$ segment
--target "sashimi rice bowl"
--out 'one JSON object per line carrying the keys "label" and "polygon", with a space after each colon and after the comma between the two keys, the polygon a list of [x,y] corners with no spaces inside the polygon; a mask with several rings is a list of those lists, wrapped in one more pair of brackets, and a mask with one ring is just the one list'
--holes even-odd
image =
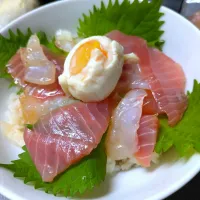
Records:
{"label": "sashimi rice bowl", "polygon": [[[113,186],[109,194],[103,194],[98,197],[128,199],[160,199],[165,197],[181,187],[195,175],[200,170],[200,120],[199,116],[200,87],[198,71],[200,40],[200,32],[185,19],[165,8],[161,8],[162,0],[142,1],[94,1],[79,1],[67,1],[55,3],[27,14],[15,21],[2,31],[0,38],[0,76],[2,85],[0,89],[2,100],[0,124],[2,140],[0,144],[0,172],[7,175],[1,177],[0,188],[6,186],[6,176],[12,173],[20,187],[31,192],[36,199],[50,199],[66,197],[83,198],[92,195],[97,192],[98,188],[107,187],[108,178]],[[18,157],[13,156],[3,159],[11,146],[19,153]],[[168,158],[177,157],[172,161],[163,161],[167,154]],[[8,189],[19,195],[17,189]],[[38,193],[34,193],[33,187],[39,189]],[[44,196],[45,192],[56,196]],[[22,179],[28,185],[23,187]],[[119,188],[125,191],[119,194]],[[33,198],[25,195],[27,199]]]}

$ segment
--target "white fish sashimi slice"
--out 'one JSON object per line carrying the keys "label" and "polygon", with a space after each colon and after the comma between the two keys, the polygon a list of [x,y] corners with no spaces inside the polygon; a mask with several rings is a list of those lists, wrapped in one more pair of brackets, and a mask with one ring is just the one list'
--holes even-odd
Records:
{"label": "white fish sashimi slice", "polygon": [[25,74],[24,78],[26,82],[33,83],[39,85],[48,85],[54,83],[56,78],[56,68],[55,64],[47,59],[40,44],[39,38],[35,35],[32,35],[29,40],[26,48],[20,51],[21,57],[22,60],[26,67]]}
{"label": "white fish sashimi slice", "polygon": [[56,31],[55,36],[55,45],[60,49],[66,52],[70,52],[73,48],[79,41],[80,39],[73,37],[72,33],[67,30],[58,29],[60,30]]}
{"label": "white fish sashimi slice", "polygon": [[12,58],[11,58],[6,67],[7,67],[8,73],[10,73],[13,78],[15,83],[21,87],[24,88],[24,93],[27,95],[32,96],[36,98],[45,100],[51,98],[58,96],[65,96],[65,94],[58,82],[58,76],[63,73],[63,69],[65,57],[63,56],[58,55],[52,52],[48,49],[46,47],[42,46],[42,48],[48,60],[55,64],[56,68],[56,80],[53,84],[47,85],[40,85],[26,82],[24,79],[25,75],[26,68],[25,64],[22,60],[20,53],[21,51],[25,51],[27,49],[25,48],[20,48]]}
{"label": "white fish sashimi slice", "polygon": [[71,97],[64,96],[51,98],[51,99],[44,100],[38,99],[32,96],[21,95],[19,99],[20,100],[21,108],[23,115],[23,119],[24,117],[25,124],[35,124],[40,118],[42,116],[60,107],[74,103],[79,101]]}
{"label": "white fish sashimi slice", "polygon": [[122,99],[113,113],[112,117],[111,122],[110,128],[109,128],[106,140],[106,147],[107,155],[110,159],[115,160],[120,160],[133,157],[133,155],[138,149],[138,140],[137,131],[139,127],[140,120],[142,113],[143,100],[147,94],[146,94],[145,90],[139,89],[134,89],[136,90],[132,90],[126,94],[126,96]]}

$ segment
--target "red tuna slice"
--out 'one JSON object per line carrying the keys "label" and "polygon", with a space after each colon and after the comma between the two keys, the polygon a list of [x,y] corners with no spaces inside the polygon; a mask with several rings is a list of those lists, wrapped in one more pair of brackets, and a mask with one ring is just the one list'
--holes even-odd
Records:
{"label": "red tuna slice", "polygon": [[183,114],[187,107],[187,97],[184,92],[185,86],[185,76],[181,66],[176,63],[171,59],[157,49],[148,48],[145,40],[141,38],[134,36],[129,36],[122,33],[118,31],[113,31],[109,33],[108,32],[107,36],[123,45],[125,49],[125,53],[129,53],[134,52],[139,58],[139,64],[141,75],[142,73],[143,80],[147,81],[147,82],[157,104],[160,111],[166,113],[168,117],[169,125],[173,126],[179,122],[183,115]]}
{"label": "red tuna slice", "polygon": [[137,64],[124,64],[122,74],[119,81],[118,82],[114,92],[113,95],[110,96],[113,97],[113,101],[118,100],[116,103],[117,104],[122,99],[116,99],[117,96],[121,96],[122,97],[128,92],[131,90],[136,89],[145,89],[147,93],[147,95],[144,99],[143,110],[143,114],[158,114],[162,113],[158,107],[157,103],[154,98],[151,91],[149,88],[148,82],[143,79],[140,70],[140,66]]}
{"label": "red tuna slice", "polygon": [[160,109],[158,107],[157,103],[154,98],[152,92],[150,90],[146,90],[147,95],[144,99],[143,108],[143,115],[151,115],[158,114],[162,114],[162,110],[161,112]]}
{"label": "red tuna slice", "polygon": [[65,94],[60,86],[58,82],[58,77],[63,71],[64,61],[64,57],[62,56],[57,55],[49,51],[47,48],[43,47],[44,52],[48,59],[53,62],[56,66],[56,80],[53,84],[47,85],[43,85],[31,84],[24,81],[25,66],[22,61],[20,54],[20,51],[23,51],[23,48],[17,51],[17,53],[12,57],[7,66],[8,71],[14,79],[16,84],[18,84],[23,88],[26,95],[30,95],[40,99],[45,99],[51,97],[60,96],[64,96]]}
{"label": "red tuna slice", "polygon": [[159,121],[156,115],[145,115],[141,117],[140,124],[139,128],[137,132],[138,136],[138,148],[139,148],[138,152],[134,154],[135,157],[139,164],[143,166],[144,167],[149,167],[152,159],[152,153],[153,153],[157,138],[157,135],[159,127]]}
{"label": "red tuna slice", "polygon": [[[147,80],[145,80],[145,77],[143,77],[139,64],[124,64],[122,74],[116,88],[121,94],[123,91],[127,92],[127,90],[134,89],[149,89],[149,86]],[[134,36],[129,36],[124,34],[119,31],[115,30],[107,34],[107,37],[120,43],[124,48],[124,53],[128,54],[133,52],[134,54],[133,47],[137,44],[140,48],[141,56],[146,57],[148,57],[148,53],[146,49],[146,42],[142,39],[138,37]],[[143,64],[145,65],[149,65],[149,61],[144,59]]]}
{"label": "red tuna slice", "polygon": [[96,148],[100,141],[108,126],[110,118],[110,113],[107,101],[105,101],[100,103],[85,103],[79,102],[62,107],[55,110],[46,115],[42,116],[40,120],[35,124],[32,130],[26,129],[24,135],[25,143],[33,161],[42,178],[46,182],[51,182],[59,174],[66,170],[70,166],[75,163],[79,161],[84,157],[90,154],[92,150]]}
{"label": "red tuna slice", "polygon": [[141,74],[139,65],[137,64],[124,64],[123,67],[122,75],[121,75],[120,79],[117,84],[115,91],[122,95],[126,93],[132,89],[149,89],[148,83],[142,78],[142,74]]}
{"label": "red tuna slice", "polygon": [[149,82],[150,87],[152,91],[154,97],[158,103],[159,109],[164,112],[168,115],[168,123],[172,126],[176,125],[181,119],[187,107],[188,102],[187,97],[185,93],[185,83],[186,81],[184,73],[180,65],[176,63],[171,59],[157,49],[149,48],[149,51],[151,63],[151,72],[144,67],[142,70],[145,75],[148,76]]}

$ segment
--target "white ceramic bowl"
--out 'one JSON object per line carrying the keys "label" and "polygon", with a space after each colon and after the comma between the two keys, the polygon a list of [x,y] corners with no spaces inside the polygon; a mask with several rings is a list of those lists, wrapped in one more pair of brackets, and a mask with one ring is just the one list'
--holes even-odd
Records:
{"label": "white ceramic bowl", "polygon": [[[92,193],[87,195],[85,198],[104,199],[114,200],[119,199],[134,200],[157,200],[162,199],[173,193],[184,185],[196,175],[200,169],[200,155],[194,155],[188,160],[178,159],[173,150],[162,156],[159,165],[153,165],[150,169],[136,168],[126,172],[122,172],[113,177],[108,177],[104,183]],[[168,9],[162,6],[162,10],[165,14],[164,19],[166,22],[163,28],[166,33],[162,36],[166,42],[164,49],[165,53],[183,66],[187,79],[187,89],[191,89],[195,78],[200,81],[200,58],[199,54],[200,50],[200,31],[183,17]],[[82,16],[82,13],[88,13],[88,10],[92,8],[93,4],[100,5],[100,0],[69,0],[58,2],[42,7],[19,18],[7,26],[1,33],[7,35],[8,29],[17,29],[26,30],[28,26],[34,31],[44,31],[52,36],[56,30],[60,28],[65,28],[75,32],[78,22],[78,18]],[[0,168],[0,193],[13,200],[42,200],[46,199],[50,200],[63,199],[67,199],[49,195],[40,190],[36,190],[31,186],[23,184],[23,181],[13,178],[13,174],[6,170]],[[9,163],[11,160],[16,159],[21,150],[10,142],[0,134],[0,163]],[[6,81],[0,80],[0,120],[4,117],[3,113],[7,106],[6,101],[10,92],[7,88],[8,84]]]}

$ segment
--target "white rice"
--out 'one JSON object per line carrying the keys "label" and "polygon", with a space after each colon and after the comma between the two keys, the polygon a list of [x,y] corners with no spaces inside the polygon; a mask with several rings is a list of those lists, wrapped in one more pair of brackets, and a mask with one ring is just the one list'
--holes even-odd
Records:
{"label": "white rice", "polygon": [[19,96],[15,93],[17,92],[14,92],[10,94],[8,101],[8,108],[5,114],[6,116],[6,117],[5,121],[0,121],[0,125],[1,131],[4,135],[17,145],[21,147],[22,146],[25,144],[24,141],[23,136],[24,128],[25,128],[24,124],[24,120],[20,103],[19,98]]}
{"label": "white rice", "polygon": [[[111,174],[115,172],[122,171],[126,171],[134,167],[139,166],[140,166],[140,165],[134,157],[133,158],[129,158],[122,160],[116,161],[112,160],[109,158],[107,158],[107,173]],[[154,163],[158,163],[159,154],[158,156],[158,154],[154,152],[152,155],[151,161]]]}
{"label": "white rice", "polygon": [[[8,109],[6,112],[6,121],[2,122],[1,120],[0,123],[0,127],[2,131],[2,133],[17,145],[21,147],[25,144],[24,142],[23,135],[25,126],[24,124],[24,120],[20,103],[19,98],[19,97],[16,93],[12,93],[9,97],[8,104]],[[107,160],[107,171],[109,174],[121,171],[126,171],[132,168],[133,167],[139,166],[139,164],[135,158],[133,158],[117,161],[111,160],[109,157]],[[154,153],[153,153],[152,158],[152,162],[157,164],[158,160],[158,154]]]}

